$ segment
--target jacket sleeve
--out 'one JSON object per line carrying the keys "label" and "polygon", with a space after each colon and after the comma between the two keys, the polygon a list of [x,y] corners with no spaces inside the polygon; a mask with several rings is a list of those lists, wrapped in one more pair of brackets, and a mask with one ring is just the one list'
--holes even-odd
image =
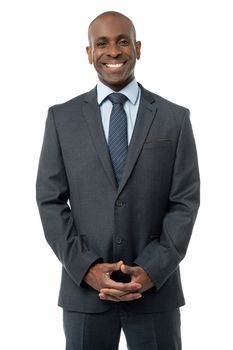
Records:
{"label": "jacket sleeve", "polygon": [[160,289],[167,280],[177,268],[179,264],[184,257],[187,249],[198,210],[200,201],[200,184],[198,164],[196,148],[188,111],[188,109],[183,120],[178,140],[172,180],[169,197],[168,209],[163,220],[161,236],[159,241],[154,240],[148,244],[134,262],[136,264],[142,267],[148,274],[152,280],[156,288]]}
{"label": "jacket sleeve", "polygon": [[69,188],[60,146],[53,115],[53,110],[51,106],[48,113],[45,130],[43,143],[39,163],[36,184],[36,197],[42,223],[46,239],[49,244],[67,272],[77,285],[81,285],[84,276],[91,265],[102,259],[94,253],[88,250],[76,229],[70,206],[68,205],[69,195]]}

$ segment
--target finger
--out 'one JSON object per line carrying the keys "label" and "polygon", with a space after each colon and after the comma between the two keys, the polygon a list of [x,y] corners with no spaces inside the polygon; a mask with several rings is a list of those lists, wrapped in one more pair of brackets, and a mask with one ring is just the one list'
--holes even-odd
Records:
{"label": "finger", "polygon": [[102,291],[99,295],[101,300],[105,300],[118,301],[116,302],[123,301],[130,301],[134,300],[139,299],[142,297],[142,294],[138,293],[128,293],[121,296],[116,296],[108,294],[102,293]]}
{"label": "finger", "polygon": [[101,300],[105,300],[117,302],[119,302],[121,301],[117,298],[113,296],[102,294],[104,293],[100,293],[99,296],[99,297]]}
{"label": "finger", "polygon": [[135,291],[141,290],[142,286],[140,283],[132,282],[126,283],[118,282],[113,281],[115,280],[108,279],[110,280],[107,280],[105,287],[108,288],[116,289],[124,292]]}
{"label": "finger", "polygon": [[121,267],[121,271],[126,274],[131,274],[135,273],[135,268],[133,267],[127,266],[129,265],[122,264]]}
{"label": "finger", "polygon": [[108,272],[116,271],[120,270],[121,266],[123,263],[123,261],[120,261],[116,263],[105,263],[103,267],[103,272],[107,273]]}
{"label": "finger", "polygon": [[117,295],[123,294],[131,292],[137,292],[141,290],[142,289],[142,285],[138,283],[134,283],[130,282],[132,283],[126,285],[129,285],[123,288],[115,288],[113,287],[101,288],[100,292],[105,292],[110,290],[112,291],[116,291]]}
{"label": "finger", "polygon": [[111,295],[117,297],[119,297],[129,293],[128,291],[123,291],[115,289],[105,288],[104,288],[100,290],[100,294],[101,293],[108,295]]}
{"label": "finger", "polygon": [[139,299],[142,297],[142,294],[138,293],[128,293],[124,295],[120,296],[115,296],[103,293],[100,293],[99,295],[101,300],[105,300],[118,301],[131,301]]}

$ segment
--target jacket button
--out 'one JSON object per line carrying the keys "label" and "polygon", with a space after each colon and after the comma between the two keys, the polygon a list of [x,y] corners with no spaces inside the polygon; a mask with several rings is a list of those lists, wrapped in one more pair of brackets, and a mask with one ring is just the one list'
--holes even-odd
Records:
{"label": "jacket button", "polygon": [[117,236],[119,237],[116,237],[115,242],[116,240],[116,243],[120,245],[122,242],[123,241],[121,237]]}
{"label": "jacket button", "polygon": [[116,204],[117,207],[121,207],[125,205],[125,202],[118,200],[117,199]]}

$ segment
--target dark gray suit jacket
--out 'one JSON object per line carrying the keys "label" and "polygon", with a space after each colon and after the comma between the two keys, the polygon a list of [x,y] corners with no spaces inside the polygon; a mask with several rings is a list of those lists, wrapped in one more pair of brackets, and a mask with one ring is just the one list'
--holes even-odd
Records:
{"label": "dark gray suit jacket", "polygon": [[[199,191],[200,183],[196,150],[188,110],[170,102],[146,90],[141,85],[142,93],[137,118],[128,152],[127,160],[121,184],[117,187],[104,133],[99,108],[96,97],[96,88],[63,104],[53,106],[49,109],[40,159],[37,180],[37,201],[46,238],[62,265],[62,276],[59,300],[59,305],[67,309],[83,312],[102,312],[113,306],[112,302],[99,300],[98,293],[83,282],[84,275],[94,262],[115,262],[121,259],[127,264],[141,266],[149,275],[156,286],[145,292],[140,300],[123,303],[126,309],[141,312],[164,311],[183,305],[184,301],[178,265],[185,255],[199,206]],[[121,274],[116,274],[115,279],[122,280]]]}

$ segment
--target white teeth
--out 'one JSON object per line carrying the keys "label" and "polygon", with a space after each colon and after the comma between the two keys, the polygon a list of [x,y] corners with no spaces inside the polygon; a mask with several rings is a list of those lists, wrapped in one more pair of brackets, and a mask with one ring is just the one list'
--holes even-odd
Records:
{"label": "white teeth", "polygon": [[117,64],[107,64],[105,65],[109,68],[118,68],[124,65],[122,64],[124,63],[121,63]]}

